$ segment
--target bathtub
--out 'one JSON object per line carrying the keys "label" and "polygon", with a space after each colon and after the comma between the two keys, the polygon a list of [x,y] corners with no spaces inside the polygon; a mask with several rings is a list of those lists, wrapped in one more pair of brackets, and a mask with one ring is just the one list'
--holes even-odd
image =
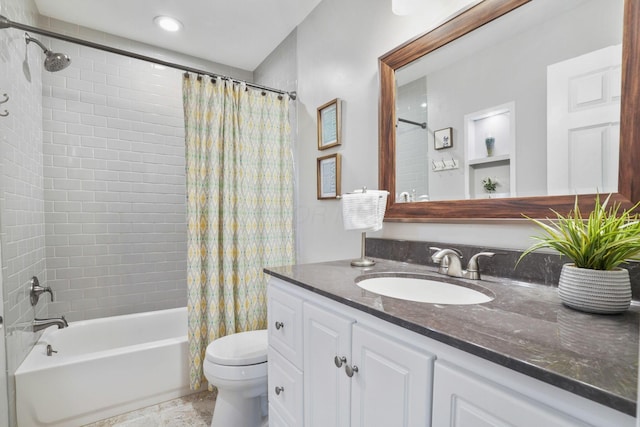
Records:
{"label": "bathtub", "polygon": [[[15,373],[17,418],[19,427],[42,426],[78,426],[189,394],[189,379],[186,307],[166,310],[83,321],[71,322],[68,328],[60,329],[49,327]],[[51,356],[46,355],[46,345],[51,345],[56,352]]]}

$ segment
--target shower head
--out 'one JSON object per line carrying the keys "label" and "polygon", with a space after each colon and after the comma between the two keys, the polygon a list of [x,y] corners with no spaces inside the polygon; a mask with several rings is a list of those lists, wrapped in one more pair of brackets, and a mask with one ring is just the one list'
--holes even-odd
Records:
{"label": "shower head", "polygon": [[46,57],[44,63],[44,68],[50,72],[54,72],[62,70],[70,65],[71,61],[68,55],[61,53],[55,53],[46,48],[40,41],[32,37],[27,33],[25,33],[25,40],[27,45],[32,42],[36,43],[39,47],[43,50]]}

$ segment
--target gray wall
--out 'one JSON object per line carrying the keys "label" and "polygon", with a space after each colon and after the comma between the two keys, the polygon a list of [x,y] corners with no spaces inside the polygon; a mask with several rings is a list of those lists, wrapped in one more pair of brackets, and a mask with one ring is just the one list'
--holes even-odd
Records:
{"label": "gray wall", "polygon": [[[342,191],[362,187],[377,188],[378,177],[377,146],[378,98],[379,94],[377,58],[401,43],[431,28],[467,4],[469,0],[432,2],[427,12],[401,18],[392,14],[388,1],[353,0],[348,2],[337,0],[323,0],[298,28],[296,50],[289,57],[297,56],[298,93],[297,174],[298,183],[297,230],[299,245],[298,262],[310,262],[358,257],[360,250],[360,233],[343,231],[340,202],[336,201],[316,200],[316,158],[322,155],[340,151],[343,157]],[[479,227],[475,224],[461,223],[410,224],[386,223],[380,233],[368,233],[372,236],[417,240],[476,243],[519,248],[528,246],[533,227],[521,221],[494,221]],[[318,152],[316,144],[316,108],[335,97],[343,99],[343,144],[335,149]]]}
{"label": "gray wall", "polygon": [[[343,192],[362,187],[377,188],[378,176],[378,58],[396,46],[430,29],[473,1],[469,0],[448,1],[440,0],[431,2],[426,10],[410,16],[402,17],[393,15],[388,0],[353,0],[346,2],[339,0],[323,0],[298,27],[296,51],[288,54],[289,59],[297,56],[298,98],[297,168],[298,190],[297,216],[298,250],[299,262],[311,262],[358,257],[360,249],[360,233],[343,231],[340,202],[332,200],[316,200],[316,182],[315,162],[318,156],[335,152],[341,153],[343,158],[342,183]],[[509,220],[437,222],[433,223],[385,223],[382,232],[369,233],[370,237],[433,241],[521,249],[531,246],[530,236],[538,233],[537,229],[524,219]],[[316,108],[335,97],[343,99],[343,144],[335,149],[318,151],[316,145]],[[454,146],[459,139],[460,134],[454,132]],[[517,153],[522,158],[527,153]]]}
{"label": "gray wall", "polygon": [[[336,200],[316,200],[316,158],[337,152],[342,155],[342,191],[347,192],[361,187],[378,188],[378,176],[378,57],[402,42],[424,31],[469,1],[435,1],[424,13],[403,17],[392,15],[390,2],[383,0],[352,0],[347,2],[339,0],[323,0],[298,28],[297,54],[298,58],[298,90],[300,95],[298,109],[298,170],[299,188],[297,229],[299,241],[299,261],[306,262],[358,257],[360,250],[360,232],[344,232],[340,202]],[[319,152],[316,145],[316,108],[334,98],[343,99],[342,132],[342,146]],[[385,231],[369,234],[380,235]]]}

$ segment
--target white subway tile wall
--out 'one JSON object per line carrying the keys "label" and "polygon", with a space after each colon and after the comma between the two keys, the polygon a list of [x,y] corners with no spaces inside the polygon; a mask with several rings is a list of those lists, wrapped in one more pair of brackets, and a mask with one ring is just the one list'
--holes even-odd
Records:
{"label": "white subway tile wall", "polygon": [[[396,197],[403,192],[416,197],[429,194],[428,172],[431,166],[429,158],[430,142],[429,133],[435,129],[424,129],[415,125],[404,123],[398,123],[397,130],[398,144],[403,148],[397,151],[397,164],[403,166],[396,171]],[[397,108],[397,117],[420,123],[427,122],[427,108],[421,105],[427,102],[427,83],[426,78],[420,78],[398,88],[399,97]],[[436,156],[435,160],[442,160]]]}
{"label": "white subway tile wall", "polygon": [[44,187],[46,230],[46,263],[48,283],[56,292],[56,302],[49,304],[49,315],[64,315],[70,320],[86,319],[182,306],[186,306],[186,237],[184,131],[181,85],[181,73],[177,70],[60,41],[51,41],[52,49],[72,54],[72,65],[63,71],[43,76],[44,152]]}
{"label": "white subway tile wall", "polygon": [[[6,337],[6,352],[8,380],[8,396],[11,402],[15,400],[14,372],[35,343],[38,335],[31,332],[31,322],[35,315],[46,315],[46,304],[40,301],[36,310],[31,306],[28,291],[31,277],[35,275],[46,281],[45,266],[45,228],[43,178],[42,115],[41,80],[43,58],[42,51],[34,46],[25,46],[24,31],[5,29],[0,32],[0,100],[6,92],[10,100],[0,106],[0,112],[9,111],[9,116],[0,118],[0,238],[2,261],[1,301],[3,305],[4,333]],[[32,1],[14,0],[1,0],[0,12],[8,18],[29,24],[35,24],[35,5]],[[7,408],[9,412],[9,425],[15,425],[14,404],[10,403]],[[6,422],[5,402],[0,404],[0,425]],[[0,394],[0,398],[4,399],[4,389]],[[0,387],[6,387],[3,380]],[[0,369],[5,370],[3,362]],[[0,358],[4,362],[4,354]]]}

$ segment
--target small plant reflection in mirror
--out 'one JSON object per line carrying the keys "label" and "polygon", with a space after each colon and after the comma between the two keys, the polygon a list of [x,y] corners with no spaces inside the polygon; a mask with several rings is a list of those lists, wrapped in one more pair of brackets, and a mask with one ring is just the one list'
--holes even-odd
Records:
{"label": "small plant reflection in mirror", "polygon": [[493,179],[489,177],[482,179],[482,183],[484,190],[488,193],[494,193],[496,190],[496,188],[499,184],[496,178]]}

